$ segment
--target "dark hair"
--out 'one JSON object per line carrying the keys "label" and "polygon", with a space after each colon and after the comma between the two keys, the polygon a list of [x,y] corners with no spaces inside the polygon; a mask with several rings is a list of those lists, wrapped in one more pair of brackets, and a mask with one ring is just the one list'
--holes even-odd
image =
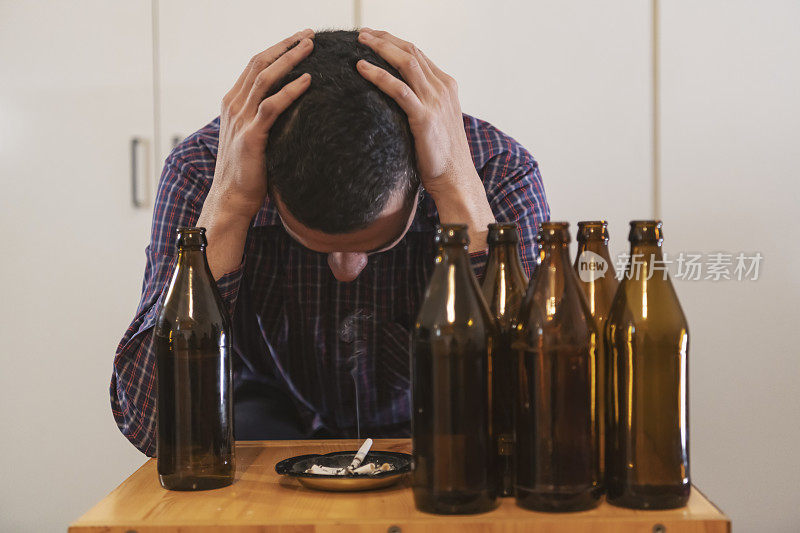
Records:
{"label": "dark hair", "polygon": [[313,52],[272,89],[272,94],[307,71],[312,76],[310,88],[280,116],[271,128],[266,148],[267,173],[270,190],[278,192],[282,202],[294,217],[306,226],[328,233],[347,233],[365,227],[374,221],[392,195],[416,192],[418,179],[415,168],[413,140],[406,115],[396,103],[358,73],[355,65],[360,58],[378,65],[400,79],[399,73],[370,49],[357,41],[357,31],[322,31],[315,34]]}

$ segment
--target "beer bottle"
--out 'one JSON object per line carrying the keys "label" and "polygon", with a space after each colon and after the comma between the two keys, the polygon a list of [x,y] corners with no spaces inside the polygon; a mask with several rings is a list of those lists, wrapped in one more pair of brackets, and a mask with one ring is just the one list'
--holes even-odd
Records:
{"label": "beer bottle", "polygon": [[492,345],[489,368],[490,380],[490,411],[491,419],[490,430],[498,494],[502,496],[513,496],[513,439],[514,427],[513,412],[516,365],[511,348],[511,332],[518,315],[528,284],[519,255],[517,227],[515,223],[489,224],[488,242],[489,246],[489,256],[482,290],[498,328],[497,334]]}
{"label": "beer bottle", "polygon": [[608,247],[609,235],[606,221],[580,221],[578,225],[578,231],[577,235],[578,247],[576,259],[574,265],[580,281],[580,286],[587,298],[591,314],[598,324],[599,328],[603,327],[617,288],[618,282]]}
{"label": "beer bottle", "polygon": [[489,404],[488,356],[495,325],[471,267],[467,253],[469,240],[466,225],[446,224],[437,227],[435,239],[438,248],[433,271],[413,332],[412,373],[412,440],[414,468],[412,482],[415,504],[422,511],[444,514],[478,513],[492,509],[496,505],[489,434]]}
{"label": "beer bottle", "polygon": [[614,300],[607,321],[605,339],[611,373],[612,401],[610,407],[607,476],[608,501],[616,505],[646,509],[662,509],[680,507],[686,504],[690,493],[688,423],[688,364],[689,340],[688,325],[664,265],[662,251],[662,221],[631,221],[630,241],[631,249],[629,263]]}
{"label": "beer bottle", "polygon": [[231,484],[234,476],[232,401],[232,379],[230,355],[230,321],[207,262],[205,252],[206,244],[205,229],[181,227],[177,232],[177,262],[155,326],[155,351],[157,360],[158,414],[157,469],[162,487],[173,490],[200,490],[217,488]]}
{"label": "beer bottle", "polygon": [[564,222],[545,222],[540,225],[543,259],[533,275],[526,304],[514,333],[513,348],[518,356],[518,379],[516,413],[516,498],[519,506],[542,511],[574,511],[592,508],[599,503],[602,491],[599,469],[599,441],[596,405],[596,327],[570,261],[568,224]]}
{"label": "beer bottle", "polygon": [[605,324],[618,284],[614,267],[608,248],[609,235],[606,221],[580,221],[577,235],[578,247],[574,267],[579,279],[580,286],[586,296],[590,311],[596,323],[598,335],[597,356],[597,411],[599,427],[600,471],[602,480],[605,470],[605,453],[607,406],[609,402],[609,393],[607,387],[609,370],[602,339]]}

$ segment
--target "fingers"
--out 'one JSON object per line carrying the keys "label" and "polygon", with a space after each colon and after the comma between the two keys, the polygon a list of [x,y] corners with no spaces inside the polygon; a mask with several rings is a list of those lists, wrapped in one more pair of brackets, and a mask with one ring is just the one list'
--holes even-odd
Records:
{"label": "fingers", "polygon": [[310,74],[306,73],[295,80],[286,85],[274,95],[264,100],[259,104],[255,119],[253,123],[253,127],[257,128],[261,133],[266,134],[274,123],[278,116],[284,111],[300,96],[310,87],[311,78]]}
{"label": "fingers", "polygon": [[369,47],[400,72],[402,76],[408,83],[413,90],[419,94],[426,94],[430,92],[430,85],[422,65],[417,56],[402,49],[389,40],[377,37],[368,32],[361,32],[358,38],[361,43]]}
{"label": "fingers", "polygon": [[296,65],[310,54],[313,48],[313,43],[311,39],[305,38],[298,45],[278,58],[271,64],[256,75],[254,79],[244,107],[245,111],[249,113],[255,113],[259,105],[273,86],[276,83],[289,73]]}
{"label": "fingers", "polygon": [[437,66],[420,50],[419,52],[423,59],[428,65],[431,69],[436,77],[448,88],[457,92],[458,87],[455,79],[451,76],[443,71]]}
{"label": "fingers", "polygon": [[363,26],[360,31],[366,32],[375,37],[387,40],[391,42],[408,53],[416,56],[425,70],[429,72],[438,79],[449,86],[454,80],[437,66],[425,55],[423,51],[416,47],[414,44],[397,37],[386,31],[371,29]]}
{"label": "fingers", "polygon": [[280,57],[293,45],[306,38],[310,39],[314,37],[314,32],[310,29],[306,29],[298,32],[265,50],[253,56],[234,87],[236,94],[245,98],[249,95],[252,84],[256,76]]}
{"label": "fingers", "polygon": [[408,85],[385,70],[370,63],[364,60],[359,60],[356,65],[359,72],[363,77],[375,85],[383,92],[396,101],[403,110],[410,118],[419,116],[423,113],[424,108],[419,98],[415,93]]}
{"label": "fingers", "polygon": [[362,27],[359,31],[368,33],[375,37],[385,39],[389,41],[409,53],[414,54],[417,50],[416,46],[411,43],[397,37],[386,31],[376,30],[366,27]]}

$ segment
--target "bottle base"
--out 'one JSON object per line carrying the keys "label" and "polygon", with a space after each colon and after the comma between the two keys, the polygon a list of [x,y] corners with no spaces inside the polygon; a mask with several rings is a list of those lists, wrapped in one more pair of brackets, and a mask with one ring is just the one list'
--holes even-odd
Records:
{"label": "bottle base", "polygon": [[516,491],[516,501],[519,506],[530,510],[548,512],[572,512],[592,509],[598,506],[601,500],[602,488],[598,486],[589,490],[573,491],[539,491],[517,486]]}
{"label": "bottle base", "polygon": [[174,475],[159,475],[159,481],[164,489],[178,491],[196,491],[217,489],[233,484],[233,476],[186,476]]}
{"label": "bottle base", "polygon": [[514,496],[514,482],[515,478],[514,465],[511,456],[507,455],[500,455],[497,460],[497,464],[499,465],[496,483],[497,485],[496,489],[499,497],[510,497]]}
{"label": "bottle base", "polygon": [[499,503],[496,498],[490,495],[488,491],[463,491],[441,492],[434,493],[426,490],[414,489],[414,497],[416,508],[421,511],[434,514],[476,514],[490,511],[496,508]]}
{"label": "bottle base", "polygon": [[671,509],[683,507],[687,504],[692,486],[688,482],[684,485],[627,485],[623,488],[609,487],[607,501],[614,506],[637,509],[650,510],[656,510]]}
{"label": "bottle base", "polygon": [[497,496],[505,498],[512,497],[514,496],[514,492],[513,487],[503,486],[501,486]]}

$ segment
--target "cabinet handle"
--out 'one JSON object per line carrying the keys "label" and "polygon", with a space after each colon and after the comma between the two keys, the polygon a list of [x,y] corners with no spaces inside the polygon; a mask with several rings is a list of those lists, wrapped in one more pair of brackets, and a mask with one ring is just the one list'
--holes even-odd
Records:
{"label": "cabinet handle", "polygon": [[184,137],[181,135],[176,134],[172,136],[171,141],[172,146],[173,150],[176,147],[183,141]]}
{"label": "cabinet handle", "polygon": [[135,137],[131,139],[130,147],[131,175],[130,173],[131,185],[131,198],[133,207],[139,209],[144,208],[146,204],[145,200],[140,198],[139,185],[139,171],[138,158],[139,146],[144,142],[139,138]]}

